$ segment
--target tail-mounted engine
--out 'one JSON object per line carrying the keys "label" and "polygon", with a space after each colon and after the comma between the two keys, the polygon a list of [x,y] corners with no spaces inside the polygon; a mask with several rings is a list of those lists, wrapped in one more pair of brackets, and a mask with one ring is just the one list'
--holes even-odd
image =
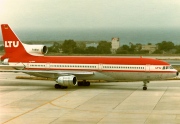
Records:
{"label": "tail-mounted engine", "polygon": [[77,85],[77,78],[73,75],[69,75],[71,76],[63,76],[57,77],[59,78],[55,81],[60,85],[63,86],[73,86]]}
{"label": "tail-mounted engine", "polygon": [[26,48],[25,49],[29,54],[34,55],[43,55],[47,53],[48,52],[48,48],[44,45],[32,45],[24,44],[22,45]]}

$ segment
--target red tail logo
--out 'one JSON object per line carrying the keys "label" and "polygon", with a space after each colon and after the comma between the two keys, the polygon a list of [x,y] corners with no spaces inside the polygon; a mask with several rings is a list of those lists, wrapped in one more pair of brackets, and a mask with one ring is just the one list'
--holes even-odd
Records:
{"label": "red tail logo", "polygon": [[5,41],[5,45],[6,49],[8,47],[18,47],[19,45],[19,41]]}
{"label": "red tail logo", "polygon": [[19,57],[26,56],[26,57],[30,55],[26,52],[26,51],[23,45],[23,44],[13,31],[8,25],[9,24],[2,24],[1,27],[2,31],[3,43],[4,41],[5,54],[4,54],[2,58],[1,56],[2,60],[4,58],[9,58],[9,59],[16,56],[16,58]]}
{"label": "red tail logo", "polygon": [[12,60],[12,58],[17,58],[21,59],[23,56],[24,58],[31,57],[32,55],[37,56],[42,56],[47,53],[48,50],[46,46],[42,45],[30,45],[22,43],[20,40],[13,31],[8,24],[3,24],[1,25],[3,41],[4,43],[5,53],[1,58],[1,60],[7,59],[8,57],[8,60]]}

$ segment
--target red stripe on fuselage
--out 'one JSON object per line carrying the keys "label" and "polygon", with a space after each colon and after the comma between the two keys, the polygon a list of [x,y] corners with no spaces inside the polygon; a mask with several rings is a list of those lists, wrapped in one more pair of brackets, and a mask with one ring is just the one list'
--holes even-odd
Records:
{"label": "red stripe on fuselage", "polygon": [[64,63],[71,64],[105,64],[126,65],[169,65],[168,63],[163,61],[149,58],[130,58],[112,57],[93,57],[75,56],[62,56],[58,57],[50,56],[33,56],[29,55],[31,56],[17,56],[9,59],[9,62],[18,62],[27,63],[33,61],[35,62],[33,63],[56,63],[60,64],[61,63],[66,64]]}

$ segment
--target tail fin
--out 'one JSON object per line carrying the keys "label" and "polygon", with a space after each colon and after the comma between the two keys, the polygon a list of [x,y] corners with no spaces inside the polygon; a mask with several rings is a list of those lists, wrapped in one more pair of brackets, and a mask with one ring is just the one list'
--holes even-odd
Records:
{"label": "tail fin", "polygon": [[2,24],[1,27],[2,31],[3,43],[4,41],[5,55],[3,55],[7,58],[9,58],[13,56],[20,56],[24,54],[28,54],[27,53],[23,45],[23,44],[16,35],[11,29],[8,24]]}

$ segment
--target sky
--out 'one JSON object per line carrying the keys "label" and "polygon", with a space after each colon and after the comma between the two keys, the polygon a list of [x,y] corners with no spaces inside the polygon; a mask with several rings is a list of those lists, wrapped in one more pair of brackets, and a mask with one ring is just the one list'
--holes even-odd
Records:
{"label": "sky", "polygon": [[180,0],[0,0],[0,24],[6,23],[10,25],[13,29],[18,30],[50,30],[54,29],[65,30],[88,29],[86,30],[105,29],[129,29],[133,28],[144,29],[159,29],[180,28]]}

